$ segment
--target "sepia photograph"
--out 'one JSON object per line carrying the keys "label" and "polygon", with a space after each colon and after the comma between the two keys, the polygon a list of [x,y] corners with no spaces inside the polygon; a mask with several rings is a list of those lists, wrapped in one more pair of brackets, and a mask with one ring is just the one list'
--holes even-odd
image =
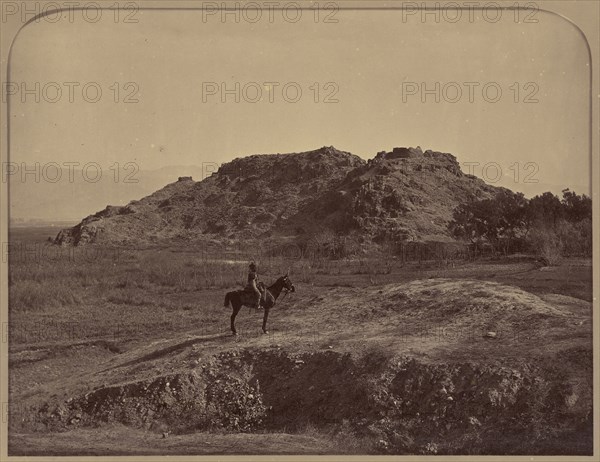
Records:
{"label": "sepia photograph", "polygon": [[230,455],[255,460],[345,460],[354,455],[357,460],[484,460],[492,456],[528,460],[599,461],[599,204],[600,2],[308,1],[1,1],[2,114],[0,207],[1,227],[1,460],[165,460],[223,460]]}

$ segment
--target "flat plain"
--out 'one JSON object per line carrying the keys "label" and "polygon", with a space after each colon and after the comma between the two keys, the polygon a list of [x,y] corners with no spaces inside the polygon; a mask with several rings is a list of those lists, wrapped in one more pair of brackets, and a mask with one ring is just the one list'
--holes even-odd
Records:
{"label": "flat plain", "polygon": [[270,283],[289,269],[297,291],[280,299],[270,314],[268,335],[261,332],[262,312],[243,308],[237,318],[238,337],[229,332],[230,308],[222,307],[225,292],[242,286],[248,261],[234,258],[210,258],[195,248],[174,247],[74,250],[61,254],[44,241],[51,229],[11,229],[11,242],[27,244],[30,252],[12,252],[10,264],[9,363],[10,368],[9,447],[10,455],[253,454],[591,454],[592,442],[592,259],[569,258],[554,266],[544,266],[526,255],[451,262],[430,261],[402,262],[390,257],[342,259],[271,258],[260,263],[264,281]]}

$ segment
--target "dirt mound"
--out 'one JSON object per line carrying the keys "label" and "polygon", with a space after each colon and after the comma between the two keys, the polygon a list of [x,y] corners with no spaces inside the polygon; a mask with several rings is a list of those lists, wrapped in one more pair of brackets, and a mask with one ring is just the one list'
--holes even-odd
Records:
{"label": "dirt mound", "polygon": [[547,303],[537,296],[516,287],[492,282],[475,280],[437,279],[416,280],[406,284],[387,286],[382,293],[377,293],[375,297],[386,300],[384,305],[400,312],[409,312],[411,315],[451,320],[478,319],[494,320],[498,322],[519,323],[528,323],[538,318],[559,317],[569,316],[569,312]]}
{"label": "dirt mound", "polygon": [[[573,301],[568,296],[556,301],[543,299],[536,295],[513,286],[480,280],[435,278],[359,289],[355,288],[334,288],[329,290],[326,295],[308,304],[315,304],[305,316],[314,314],[316,322],[335,325],[346,319],[354,326],[368,332],[377,332],[378,337],[388,336],[390,340],[395,336],[405,340],[429,337],[440,342],[458,342],[456,347],[460,349],[463,341],[471,341],[473,348],[478,347],[478,339],[490,332],[496,333],[495,339],[513,339],[515,349],[523,342],[536,338],[542,340],[546,337],[544,344],[551,343],[555,330],[558,336],[561,330],[570,329],[577,338],[576,328],[589,321],[588,315],[571,310]],[[577,299],[576,304],[581,305],[581,301]]]}
{"label": "dirt mound", "polygon": [[562,437],[569,442],[562,449],[563,453],[589,453],[591,449],[591,374],[588,383],[572,383],[567,376],[547,364],[523,364],[513,367],[460,363],[444,365],[423,364],[413,359],[388,355],[376,350],[359,357],[332,351],[290,354],[277,349],[243,349],[210,357],[186,373],[160,377],[152,380],[101,388],[66,402],[47,404],[34,415],[36,428],[64,429],[115,422],[159,432],[184,433],[215,430],[248,431],[297,431],[309,425],[330,431],[348,433],[358,438],[367,437],[374,441],[373,452],[407,454],[460,453],[514,454],[522,452],[526,441],[527,453],[543,453],[551,442]]}
{"label": "dirt mound", "polygon": [[200,241],[204,239],[232,239],[295,237],[308,236],[327,230],[344,233],[353,230],[376,241],[392,235],[414,240],[449,240],[446,227],[457,205],[472,198],[489,198],[497,189],[472,176],[463,174],[455,157],[449,154],[410,148],[396,149],[390,153],[381,153],[367,163],[353,154],[330,147],[302,153],[247,156],[222,165],[215,173],[199,182],[184,177],[151,195],[122,207],[110,207],[86,218],[79,225],[61,231],[55,239],[56,244],[73,245],[100,243],[113,245]]}

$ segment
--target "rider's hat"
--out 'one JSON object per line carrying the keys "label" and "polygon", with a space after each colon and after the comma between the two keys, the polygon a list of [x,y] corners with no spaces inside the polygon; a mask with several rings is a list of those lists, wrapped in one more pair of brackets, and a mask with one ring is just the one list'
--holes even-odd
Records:
{"label": "rider's hat", "polygon": [[256,270],[257,266],[255,262],[251,262],[249,265],[249,268],[255,270]]}

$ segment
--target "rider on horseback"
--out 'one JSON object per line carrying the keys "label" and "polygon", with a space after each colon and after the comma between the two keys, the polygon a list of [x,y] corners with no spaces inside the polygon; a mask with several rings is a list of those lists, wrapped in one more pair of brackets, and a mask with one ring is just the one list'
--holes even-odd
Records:
{"label": "rider on horseback", "polygon": [[256,308],[259,309],[261,300],[264,294],[262,293],[258,283],[257,265],[252,261],[249,266],[250,270],[248,276],[246,289],[256,294]]}

